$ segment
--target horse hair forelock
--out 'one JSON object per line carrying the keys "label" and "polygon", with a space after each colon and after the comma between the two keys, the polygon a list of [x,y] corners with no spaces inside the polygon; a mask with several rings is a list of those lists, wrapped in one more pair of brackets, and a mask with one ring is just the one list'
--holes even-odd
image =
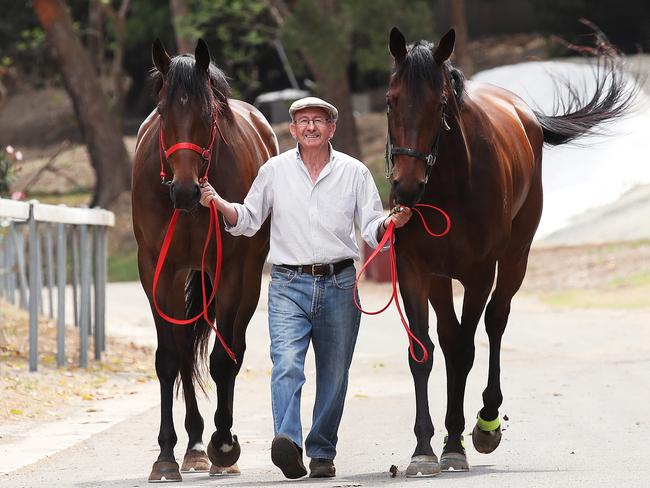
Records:
{"label": "horse hair forelock", "polygon": [[167,92],[163,102],[166,107],[171,104],[180,91],[199,104],[204,115],[218,115],[212,113],[216,109],[220,114],[227,105],[227,100],[230,94],[230,89],[228,81],[222,70],[210,63],[208,72],[210,83],[211,93],[205,78],[198,73],[195,68],[196,63],[193,54],[182,54],[172,58],[167,75],[164,75],[154,67],[151,74],[155,95],[157,96],[166,80],[167,84]]}
{"label": "horse hair forelock", "polygon": [[[409,46],[407,54],[403,61],[396,66],[393,72],[394,76],[398,78],[404,78],[408,92],[417,96],[421,93],[420,84],[423,82],[427,83],[434,91],[444,90],[443,82],[443,78],[433,56],[434,46],[431,42],[424,40],[420,40]],[[443,64],[443,69],[446,71],[451,83],[451,88],[458,104],[462,102],[464,92],[465,78],[463,73],[448,61]]]}

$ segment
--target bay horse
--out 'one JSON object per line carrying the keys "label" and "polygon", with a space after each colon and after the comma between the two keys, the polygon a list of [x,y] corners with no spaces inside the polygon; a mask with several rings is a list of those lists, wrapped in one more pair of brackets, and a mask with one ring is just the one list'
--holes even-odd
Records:
{"label": "bay horse", "polygon": [[[412,207],[418,203],[433,204],[447,211],[453,225],[447,236],[435,239],[427,235],[416,218],[396,232],[396,258],[401,294],[412,332],[432,354],[433,345],[428,332],[428,301],[436,313],[438,338],[445,358],[447,381],[447,403],[445,421],[447,435],[439,462],[430,445],[435,430],[429,412],[427,384],[432,367],[433,354],[422,364],[412,357],[408,358],[416,396],[415,434],[417,442],[406,476],[434,476],[442,470],[469,470],[462,434],[466,423],[463,410],[466,381],[475,357],[474,335],[480,318],[485,308],[485,326],[489,340],[489,367],[487,385],[471,438],[478,452],[491,453],[500,443],[501,431],[498,410],[503,400],[500,384],[500,348],[512,301],[524,278],[531,244],[542,213],[542,145],[558,146],[593,131],[597,124],[623,116],[634,99],[634,89],[629,90],[610,49],[602,48],[598,57],[600,69],[595,70],[595,92],[589,100],[582,100],[570,85],[568,99],[560,104],[564,113],[550,117],[534,110],[513,93],[492,85],[466,82],[461,72],[448,62],[456,40],[453,29],[444,35],[437,46],[423,40],[407,46],[405,37],[396,27],[390,32],[389,49],[394,61],[387,94],[388,141],[386,153],[387,173],[391,182],[391,203]],[[452,278],[465,287],[460,321],[453,309]],[[430,216],[428,226],[444,228],[443,218]]]}
{"label": "bay horse", "polygon": [[[180,376],[186,409],[185,424],[189,439],[181,471],[236,472],[240,448],[236,435],[232,435],[234,385],[244,356],[246,328],[258,303],[263,265],[269,248],[269,222],[252,238],[222,235],[222,266],[215,300],[208,306],[207,315],[233,353],[232,359],[222,344],[216,340],[210,356],[209,371],[216,384],[217,406],[214,418],[215,428],[206,451],[202,439],[204,423],[197,405],[195,385],[203,387],[201,360],[207,352],[211,326],[202,316],[188,325],[174,325],[160,314],[157,308],[172,318],[187,319],[201,313],[204,307],[202,292],[210,297],[215,276],[216,246],[208,246],[202,267],[202,254],[212,212],[199,204],[201,180],[204,176],[218,192],[230,201],[242,202],[262,163],[279,152],[276,136],[262,114],[249,104],[228,98],[229,86],[223,73],[211,63],[207,44],[199,39],[194,56],[186,54],[171,58],[157,39],[152,48],[154,66],[153,75],[158,101],[157,108],[143,123],[138,133],[132,179],[132,211],[134,232],[138,246],[138,263],[140,280],[150,302],[157,332],[156,371],[160,384],[161,416],[158,440],[160,452],[149,477],[149,481],[178,481],[182,478],[173,453],[177,439],[172,416],[174,385]],[[156,303],[153,294],[157,260],[170,219],[175,211],[179,211],[174,235],[157,282]]]}

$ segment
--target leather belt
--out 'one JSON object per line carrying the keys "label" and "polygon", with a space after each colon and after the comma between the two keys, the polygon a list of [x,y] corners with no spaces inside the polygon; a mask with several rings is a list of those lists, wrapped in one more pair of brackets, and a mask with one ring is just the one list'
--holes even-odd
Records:
{"label": "leather belt", "polygon": [[283,264],[278,266],[302,273],[305,273],[314,276],[325,276],[338,273],[347,267],[353,265],[353,259],[347,259],[336,263],[326,264],[321,263],[302,265],[287,265]]}

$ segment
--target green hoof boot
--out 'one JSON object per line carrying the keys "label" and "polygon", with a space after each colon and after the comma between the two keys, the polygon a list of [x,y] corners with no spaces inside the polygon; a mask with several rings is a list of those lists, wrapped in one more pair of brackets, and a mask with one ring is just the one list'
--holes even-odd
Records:
{"label": "green hoof boot", "polygon": [[472,439],[474,447],[479,453],[488,454],[494,451],[500,443],[502,435],[500,421],[499,417],[491,421],[486,421],[481,418],[480,415],[477,415],[477,422],[472,432]]}

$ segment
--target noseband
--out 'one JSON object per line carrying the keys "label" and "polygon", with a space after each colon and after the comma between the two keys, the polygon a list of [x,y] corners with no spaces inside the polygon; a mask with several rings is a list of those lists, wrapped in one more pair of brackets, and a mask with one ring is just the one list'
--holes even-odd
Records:
{"label": "noseband", "polygon": [[437,159],[440,137],[443,130],[449,131],[450,127],[447,122],[445,113],[446,103],[443,102],[440,128],[434,140],[428,153],[424,153],[411,148],[397,146],[393,145],[389,128],[387,132],[387,139],[385,157],[385,166],[386,178],[391,178],[394,168],[394,164],[393,157],[397,155],[404,155],[416,158],[421,160],[426,164],[424,182],[427,183],[432,169]]}

